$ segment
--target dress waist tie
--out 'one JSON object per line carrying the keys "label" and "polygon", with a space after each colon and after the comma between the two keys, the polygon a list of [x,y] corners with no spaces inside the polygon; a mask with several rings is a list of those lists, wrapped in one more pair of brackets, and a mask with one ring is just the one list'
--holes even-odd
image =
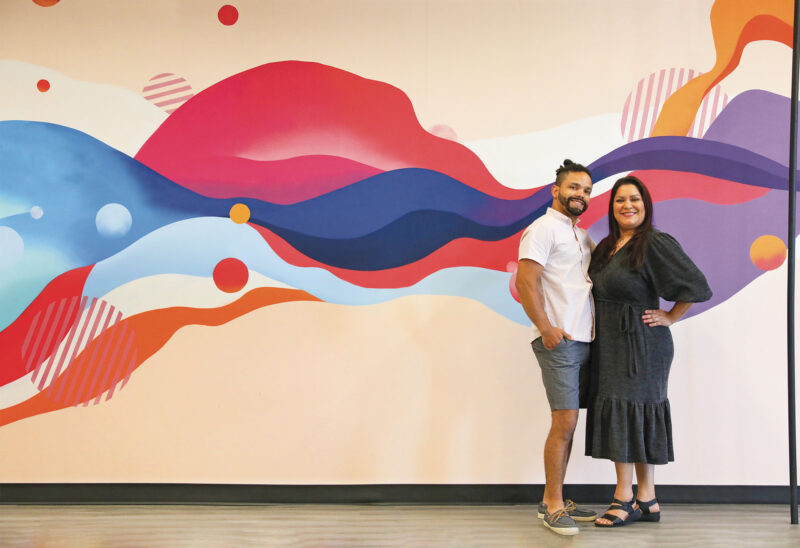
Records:
{"label": "dress waist tie", "polygon": [[628,364],[628,375],[631,376],[638,374],[638,358],[641,353],[637,351],[642,349],[642,335],[641,330],[643,327],[643,322],[636,311],[636,307],[653,308],[648,305],[644,305],[637,303],[632,303],[595,298],[595,302],[603,302],[616,304],[621,307],[618,329],[623,334],[627,340]]}

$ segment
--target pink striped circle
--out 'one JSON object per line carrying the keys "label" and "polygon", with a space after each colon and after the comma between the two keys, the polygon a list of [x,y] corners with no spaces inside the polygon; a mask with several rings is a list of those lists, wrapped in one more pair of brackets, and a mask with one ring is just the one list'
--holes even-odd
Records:
{"label": "pink striped circle", "polygon": [[163,73],[152,77],[142,90],[143,97],[148,100],[158,107],[170,114],[173,112],[194,95],[191,86],[184,78],[171,73]]}

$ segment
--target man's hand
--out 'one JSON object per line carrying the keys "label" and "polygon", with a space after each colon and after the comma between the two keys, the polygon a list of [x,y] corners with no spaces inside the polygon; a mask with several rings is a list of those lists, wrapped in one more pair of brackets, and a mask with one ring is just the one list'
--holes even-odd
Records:
{"label": "man's hand", "polygon": [[572,336],[562,329],[557,327],[552,327],[542,332],[542,342],[544,346],[548,351],[552,350],[565,338],[568,340],[572,340]]}

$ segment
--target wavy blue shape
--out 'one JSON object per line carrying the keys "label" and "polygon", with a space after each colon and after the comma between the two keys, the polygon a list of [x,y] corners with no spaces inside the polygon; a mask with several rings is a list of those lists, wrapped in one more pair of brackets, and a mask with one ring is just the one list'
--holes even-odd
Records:
{"label": "wavy blue shape", "polygon": [[287,205],[256,201],[252,205],[242,197],[251,210],[251,220],[263,225],[279,227],[287,231],[331,239],[349,240],[373,233],[403,217],[416,212],[438,212],[455,215],[469,221],[472,225],[496,228],[506,227],[528,217],[546,201],[552,200],[549,190],[518,200],[504,200],[487,195],[448,176],[432,170],[417,168],[405,168],[379,174],[311,199]]}
{"label": "wavy blue shape", "polygon": [[466,237],[487,241],[497,241],[518,233],[546,211],[546,204],[512,224],[500,227],[489,227],[478,225],[455,214],[432,211],[419,211],[410,213],[387,226],[363,237],[344,240],[309,236],[266,223],[262,223],[291,244],[296,249],[306,255],[328,265],[352,270],[371,271],[386,269],[409,264],[421,259],[456,238]]}
{"label": "wavy blue shape", "polygon": [[[210,277],[216,264],[224,258],[233,257],[243,261],[251,270],[278,281],[306,291],[327,302],[349,305],[366,305],[379,303],[411,295],[443,295],[458,296],[477,301],[513,321],[525,325],[529,323],[521,307],[511,296],[509,290],[509,273],[473,267],[459,267],[440,270],[410,287],[393,289],[360,287],[343,281],[324,269],[293,266],[283,261],[270,247],[255,229],[247,225],[236,225],[228,220],[210,217],[186,220],[169,225],[151,233],[119,253],[96,264],[89,275],[84,288],[84,295],[99,297],[124,284],[137,279],[158,274],[171,273]],[[191,237],[201,239],[203,246],[188,246],[184,243]]]}
{"label": "wavy blue shape", "polygon": [[[221,199],[205,197],[170,181],[135,160],[78,131],[53,124],[34,122],[0,122],[0,172],[3,176],[0,196],[16,202],[41,206],[45,214],[39,221],[24,215],[4,220],[27,241],[62,250],[71,260],[70,268],[94,263],[112,255],[159,227],[192,217],[213,216],[226,217],[234,203],[245,202],[251,210],[251,221],[272,230],[311,258],[338,268],[371,271],[403,266],[424,257],[450,241],[465,237],[488,241],[502,240],[520,231],[541,213],[551,197],[548,190],[517,201],[493,198],[439,172],[412,168],[380,174],[312,199],[290,205],[276,204],[249,198]],[[94,220],[98,210],[111,201],[124,205],[133,215],[133,224],[126,236],[110,240],[97,233]]]}

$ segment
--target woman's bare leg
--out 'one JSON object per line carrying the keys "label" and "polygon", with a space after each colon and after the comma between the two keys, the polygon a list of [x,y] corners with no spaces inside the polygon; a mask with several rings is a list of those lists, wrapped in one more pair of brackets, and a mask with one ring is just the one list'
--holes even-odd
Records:
{"label": "woman's bare leg", "polygon": [[[654,465],[643,463],[635,463],[635,467],[637,480],[637,499],[644,502],[647,502],[656,498],[654,479]],[[648,508],[653,512],[659,511],[659,506],[656,504]]]}
{"label": "woman's bare leg", "polygon": [[[634,470],[634,463],[621,463],[615,462],[616,473],[617,477],[617,484],[613,498],[626,502],[633,499],[633,490],[632,485]],[[628,513],[620,509],[614,509],[607,512],[613,515],[625,519]],[[601,518],[597,518],[596,523],[603,525],[610,525],[612,521]],[[637,507],[634,503],[634,509]]]}

